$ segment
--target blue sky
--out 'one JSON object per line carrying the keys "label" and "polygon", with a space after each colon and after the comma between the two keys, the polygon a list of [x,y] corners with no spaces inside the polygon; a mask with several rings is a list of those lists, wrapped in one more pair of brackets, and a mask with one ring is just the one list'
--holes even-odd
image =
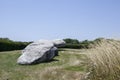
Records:
{"label": "blue sky", "polygon": [[81,40],[90,39],[88,40],[94,39],[99,37],[114,38],[120,38],[120,0],[0,0],[0,37],[7,37],[13,40],[22,41],[30,41],[42,39],[52,39],[75,38]]}

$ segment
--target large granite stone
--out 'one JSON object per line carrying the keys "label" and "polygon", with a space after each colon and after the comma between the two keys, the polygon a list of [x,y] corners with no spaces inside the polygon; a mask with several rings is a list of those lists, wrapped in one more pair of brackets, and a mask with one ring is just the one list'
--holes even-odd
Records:
{"label": "large granite stone", "polygon": [[56,54],[57,56],[58,52],[57,47],[62,45],[62,47],[64,43],[65,45],[65,42],[61,40],[57,41],[59,40],[48,41],[50,40],[40,40],[35,42],[34,42],[30,44],[23,50],[22,51],[22,55],[18,58],[17,63],[20,64],[33,64],[42,62],[47,61],[48,61],[52,60],[55,56]]}

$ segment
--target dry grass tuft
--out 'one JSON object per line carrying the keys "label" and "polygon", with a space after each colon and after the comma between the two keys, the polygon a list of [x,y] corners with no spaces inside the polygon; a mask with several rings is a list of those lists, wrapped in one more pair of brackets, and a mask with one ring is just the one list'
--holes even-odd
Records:
{"label": "dry grass tuft", "polygon": [[88,50],[88,55],[87,55],[90,60],[90,66],[89,71],[90,71],[88,76],[89,80],[120,80],[120,43],[119,41],[111,40],[104,40],[100,42],[92,49]]}

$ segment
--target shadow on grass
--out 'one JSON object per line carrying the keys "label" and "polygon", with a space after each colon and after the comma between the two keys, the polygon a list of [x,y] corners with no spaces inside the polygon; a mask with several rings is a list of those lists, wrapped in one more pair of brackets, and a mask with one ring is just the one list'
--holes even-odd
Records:
{"label": "shadow on grass", "polygon": [[50,63],[56,61],[60,61],[57,59],[53,59],[49,61],[40,62],[43,63]]}
{"label": "shadow on grass", "polygon": [[58,51],[68,51],[63,48],[58,48]]}
{"label": "shadow on grass", "polygon": [[34,63],[28,64],[20,64],[18,65],[28,66],[26,65],[32,66],[40,64],[53,63],[51,62],[60,61],[57,59],[52,59],[48,61],[38,62],[40,61],[35,61]]}

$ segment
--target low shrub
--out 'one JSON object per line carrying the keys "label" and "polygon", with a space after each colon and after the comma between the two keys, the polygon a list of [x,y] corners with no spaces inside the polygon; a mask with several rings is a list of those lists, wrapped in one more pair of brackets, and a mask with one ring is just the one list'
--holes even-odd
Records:
{"label": "low shrub", "polygon": [[18,50],[24,49],[30,42],[18,42],[10,40],[7,38],[0,38],[0,51],[5,51]]}

